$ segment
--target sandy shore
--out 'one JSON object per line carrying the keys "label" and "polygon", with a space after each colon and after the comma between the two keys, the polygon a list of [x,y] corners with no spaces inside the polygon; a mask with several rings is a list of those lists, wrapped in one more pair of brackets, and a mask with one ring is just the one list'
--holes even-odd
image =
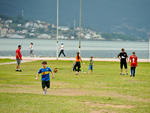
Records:
{"label": "sandy shore", "polygon": [[[55,57],[23,57],[23,61],[27,61],[26,62],[30,61],[45,60],[56,60],[58,59]],[[117,58],[94,58],[94,61],[110,61],[119,62],[119,59]],[[69,60],[73,61],[76,59],[74,58],[69,57],[71,58],[66,57],[68,58],[59,58],[58,60],[62,60],[71,61]],[[5,59],[6,58],[11,59],[15,59],[15,57],[7,56],[0,56],[0,59]],[[150,59],[138,59],[138,62],[150,62]],[[83,61],[89,61],[89,58],[82,58]]]}

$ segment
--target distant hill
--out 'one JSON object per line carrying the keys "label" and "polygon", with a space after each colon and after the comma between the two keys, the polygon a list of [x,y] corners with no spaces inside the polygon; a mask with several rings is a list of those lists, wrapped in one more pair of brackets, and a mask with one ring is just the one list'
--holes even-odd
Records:
{"label": "distant hill", "polygon": [[[147,35],[150,31],[150,26],[149,22],[150,18],[150,0],[83,0],[82,21],[82,26],[85,28],[89,28],[99,33],[109,33],[112,35],[117,34],[132,37],[136,38],[134,39],[146,40],[148,39],[148,35]],[[21,14],[26,18],[30,20],[36,20],[47,21],[45,22],[56,24],[56,1],[58,0],[0,0],[0,14],[4,14],[10,16],[14,16],[21,15]],[[59,13],[60,21],[60,25],[63,26],[73,27],[74,25],[74,20],[76,24],[77,27],[79,23],[79,12],[80,0],[60,0],[60,15]],[[114,38],[112,37],[113,38],[108,38],[110,39]]]}
{"label": "distant hill", "polygon": [[[14,17],[3,15],[1,13],[0,18],[0,37],[7,38],[44,38],[55,39],[56,35],[56,26],[55,24],[42,21],[38,20],[28,20],[21,16],[14,16]],[[99,33],[93,30],[86,28],[79,29],[77,26],[76,28],[65,26],[59,26],[59,38],[64,39],[70,39],[75,40],[81,37],[81,39],[92,40],[121,40],[140,41],[146,41],[149,39],[145,37],[143,32],[140,37],[134,35],[128,34],[121,32],[115,32],[111,33],[107,32],[101,32]],[[119,29],[124,29],[120,27]],[[128,30],[125,31],[128,32]],[[132,30],[134,30],[133,28]],[[80,33],[81,31],[81,35]]]}

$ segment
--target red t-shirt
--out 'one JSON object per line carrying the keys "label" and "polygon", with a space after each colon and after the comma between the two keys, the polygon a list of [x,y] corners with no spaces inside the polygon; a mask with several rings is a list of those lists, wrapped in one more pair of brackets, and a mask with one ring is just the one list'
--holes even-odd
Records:
{"label": "red t-shirt", "polygon": [[22,50],[18,49],[16,51],[16,59],[22,59],[22,56],[21,51]]}
{"label": "red t-shirt", "polygon": [[136,67],[137,65],[137,61],[138,57],[135,55],[131,55],[130,58],[131,64],[129,64],[133,67]]}

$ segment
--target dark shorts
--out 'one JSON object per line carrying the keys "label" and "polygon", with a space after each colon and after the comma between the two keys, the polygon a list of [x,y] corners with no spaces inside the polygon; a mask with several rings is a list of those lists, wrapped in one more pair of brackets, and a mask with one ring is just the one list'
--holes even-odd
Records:
{"label": "dark shorts", "polygon": [[120,62],[120,68],[123,69],[123,65],[126,70],[127,68],[127,62]]}
{"label": "dark shorts", "polygon": [[50,88],[50,81],[42,81],[42,88],[46,88],[44,87]]}
{"label": "dark shorts", "polygon": [[73,70],[78,71],[78,72],[81,71],[80,67],[81,69],[81,65],[80,62],[76,62],[74,66]]}
{"label": "dark shorts", "polygon": [[89,65],[88,71],[89,70],[93,70],[93,65]]}
{"label": "dark shorts", "polygon": [[21,60],[20,59],[16,59],[17,65],[20,65],[21,64]]}

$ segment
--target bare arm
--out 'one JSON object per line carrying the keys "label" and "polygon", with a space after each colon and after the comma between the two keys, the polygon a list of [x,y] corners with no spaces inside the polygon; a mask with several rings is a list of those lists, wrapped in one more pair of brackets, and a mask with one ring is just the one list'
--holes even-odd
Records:
{"label": "bare arm", "polygon": [[38,73],[35,77],[36,81],[39,77],[39,74]]}
{"label": "bare arm", "polygon": [[121,58],[118,54],[117,58],[121,59]]}
{"label": "bare arm", "polygon": [[82,58],[81,61],[83,64]]}
{"label": "bare arm", "polygon": [[82,58],[80,56],[81,63],[83,63]]}
{"label": "bare arm", "polygon": [[117,58],[121,59],[120,54],[120,52],[117,56]]}
{"label": "bare arm", "polygon": [[54,74],[51,70],[52,78],[52,79],[56,78],[54,76]]}
{"label": "bare arm", "polygon": [[131,59],[129,57],[128,60],[129,64],[131,61]]}
{"label": "bare arm", "polygon": [[130,60],[127,56],[126,61],[126,62],[130,62]]}

